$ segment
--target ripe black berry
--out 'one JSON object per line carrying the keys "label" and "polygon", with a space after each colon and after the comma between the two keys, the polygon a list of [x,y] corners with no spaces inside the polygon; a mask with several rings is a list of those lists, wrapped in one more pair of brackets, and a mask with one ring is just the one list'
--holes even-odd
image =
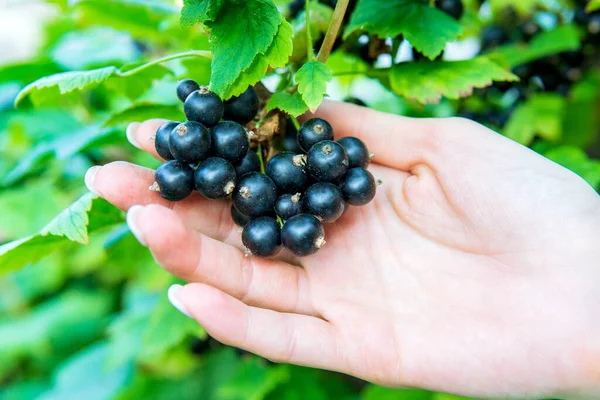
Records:
{"label": "ripe black berry", "polygon": [[178,126],[179,122],[169,121],[160,126],[157,131],[155,137],[155,148],[160,157],[167,161],[174,159],[174,158],[169,149],[169,140],[170,135],[174,128]]}
{"label": "ripe black berry", "polygon": [[298,133],[298,143],[304,152],[308,152],[314,144],[324,140],[333,140],[334,134],[332,126],[325,120],[318,118],[313,118],[302,124]]}
{"label": "ripe black berry", "polygon": [[205,87],[201,87],[200,89],[191,93],[186,99],[184,105],[184,111],[188,120],[198,122],[207,127],[211,127],[216,125],[220,121],[223,116],[224,110],[224,106],[222,100],[214,93],[210,91]]}
{"label": "ripe black berry", "polygon": [[228,160],[234,163],[240,162],[247,154],[249,147],[249,138],[244,127],[237,123],[232,121],[225,121],[213,127],[210,132],[211,137],[212,149],[214,155]]}
{"label": "ripe black berry", "polygon": [[335,185],[331,183],[320,182],[313,185],[305,192],[302,206],[303,212],[310,214],[318,218],[324,223],[331,223],[336,221],[343,213],[345,204],[340,189]]}
{"label": "ripe black berry", "polygon": [[155,183],[149,188],[152,190],[156,190],[164,198],[171,201],[179,201],[184,199],[190,195],[193,190],[194,186],[193,170],[188,165],[175,160],[171,160],[166,162],[157,168],[155,175]]}
{"label": "ripe black berry", "polygon": [[360,139],[353,137],[345,137],[337,141],[339,142],[345,149],[348,156],[349,168],[356,168],[354,167],[366,168],[369,164],[371,159],[371,155],[368,150],[365,144]]}
{"label": "ripe black berry", "polygon": [[296,215],[301,213],[302,204],[301,201],[301,193],[297,193],[293,195],[291,194],[284,194],[278,197],[276,201],[275,207],[275,211],[278,216],[280,216],[284,221]]}
{"label": "ripe black berry", "polygon": [[300,214],[291,218],[285,222],[281,230],[281,239],[284,247],[288,249],[293,254],[300,257],[307,256],[316,253],[325,243],[325,237],[323,225],[316,217],[308,214]]}
{"label": "ripe black berry", "polygon": [[482,47],[485,51],[491,49],[508,42],[509,38],[506,33],[502,27],[496,25],[492,25],[484,29],[482,39]]}
{"label": "ripe black berry", "polygon": [[191,93],[195,91],[201,89],[198,83],[191,79],[185,79],[180,81],[178,85],[176,90],[178,99],[179,98],[183,103]]}
{"label": "ripe black berry", "polygon": [[269,161],[266,168],[266,173],[275,183],[280,193],[293,193],[302,192],[309,185],[309,177],[305,168],[306,163],[304,155],[299,155],[288,152],[281,152],[272,157]]}
{"label": "ripe black berry", "polygon": [[242,241],[247,250],[247,254],[263,257],[275,256],[281,249],[281,231],[279,223],[274,218],[262,216],[251,220],[245,226],[242,235]]}
{"label": "ripe black berry", "polygon": [[349,164],[348,156],[344,148],[338,143],[329,140],[319,142],[313,146],[308,154],[307,161],[307,168],[312,177],[321,182],[332,182],[341,178],[347,171]]}
{"label": "ripe black berry", "polygon": [[228,161],[221,158],[212,157],[205,160],[199,165],[194,174],[194,179],[196,188],[201,194],[210,199],[218,199],[226,197],[233,192],[236,182],[236,175],[234,167]]}
{"label": "ripe black berry", "polygon": [[273,211],[277,197],[277,188],[274,182],[266,175],[255,172],[243,176],[239,181],[233,193],[233,201],[236,208],[243,214],[253,217],[264,215]]}
{"label": "ripe black berry", "polygon": [[238,226],[243,228],[251,219],[250,217],[243,214],[238,211],[232,203],[231,208],[231,215],[234,222]]}
{"label": "ripe black berry", "polygon": [[235,167],[236,172],[238,179],[245,175],[252,172],[259,172],[261,167],[259,158],[257,154],[253,151],[248,151],[246,155]]}
{"label": "ripe black berry", "polygon": [[295,126],[291,119],[287,119],[286,125],[285,132],[282,145],[283,150],[295,153],[301,153],[303,152],[298,143],[298,131]]}
{"label": "ripe black berry", "polygon": [[348,170],[340,187],[344,200],[351,205],[358,206],[366,205],[375,197],[377,184],[372,174],[367,170],[360,168],[355,168]]}
{"label": "ripe black berry", "polygon": [[184,163],[196,163],[208,156],[211,145],[211,139],[209,131],[201,124],[193,121],[189,121],[178,125],[174,128],[170,134],[169,143],[169,149],[174,158]]}
{"label": "ripe black berry", "polygon": [[259,109],[259,100],[255,90],[250,86],[247,90],[238,97],[233,97],[225,102],[224,107],[224,119],[234,121],[244,125],[253,120]]}
{"label": "ripe black berry", "polygon": [[437,4],[438,8],[443,11],[457,20],[460,19],[464,11],[462,0],[439,0]]}

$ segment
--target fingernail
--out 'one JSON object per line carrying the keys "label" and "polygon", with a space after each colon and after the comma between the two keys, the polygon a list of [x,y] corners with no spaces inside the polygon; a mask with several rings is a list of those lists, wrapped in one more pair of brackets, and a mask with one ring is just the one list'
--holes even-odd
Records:
{"label": "fingernail", "polygon": [[139,149],[141,148],[139,143],[136,139],[136,136],[137,130],[141,124],[141,123],[137,122],[133,122],[128,125],[128,126],[126,130],[126,136],[129,142],[135,147]]}
{"label": "fingernail", "polygon": [[99,194],[96,190],[94,186],[95,178],[97,173],[100,169],[102,167],[98,166],[92,166],[94,167],[89,168],[86,173],[84,179],[85,184],[89,191],[97,195]]}
{"label": "fingernail", "polygon": [[179,284],[172,284],[168,290],[168,298],[171,304],[182,313],[187,316],[191,318],[191,316],[188,312],[185,307],[179,300],[177,297],[178,292],[183,288],[183,286]]}
{"label": "fingernail", "polygon": [[139,205],[134,205],[128,210],[126,220],[128,226],[131,232],[142,245],[147,246],[146,242],[137,224],[137,218],[139,214],[143,207]]}

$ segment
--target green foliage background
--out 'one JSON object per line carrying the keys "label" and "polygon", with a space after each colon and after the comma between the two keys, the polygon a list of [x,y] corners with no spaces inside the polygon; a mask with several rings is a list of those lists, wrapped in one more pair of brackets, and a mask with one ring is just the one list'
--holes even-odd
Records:
{"label": "green foliage background", "polygon": [[[267,75],[279,77],[268,109],[282,109],[295,116],[319,106],[328,83],[333,97],[357,96],[376,109],[416,117],[451,116],[465,109],[481,111],[504,107],[506,96],[488,96],[479,91],[465,99],[458,99],[495,81],[516,80],[509,68],[549,55],[579,48],[582,33],[570,23],[551,26],[527,45],[509,45],[470,60],[456,62],[428,61],[375,68],[343,48],[333,52],[325,64],[309,50],[307,32],[316,43],[327,30],[333,9],[313,3],[308,29],[304,12],[288,23],[284,18],[286,1],[254,0],[185,0],[184,8],[169,0],[46,0],[58,12],[43,25],[42,45],[34,58],[0,67],[0,243],[0,305],[0,399],[245,399],[349,399],[378,400],[425,399],[450,400],[458,397],[415,390],[393,391],[333,373],[270,363],[256,356],[228,348],[208,338],[201,327],[175,310],[166,300],[166,288],[176,281],[155,264],[149,253],[130,235],[121,212],[86,191],[82,179],[88,167],[122,159],[155,168],[159,163],[128,144],[123,133],[127,123],[152,118],[182,119],[182,108],[174,95],[177,81],[188,76],[229,98]],[[501,132],[575,171],[600,191],[600,148],[598,133],[599,71],[591,67],[566,97],[552,92],[538,93],[517,106]],[[349,42],[359,30],[383,37],[402,35],[430,60],[439,55],[450,41],[478,35],[479,30],[511,3],[525,17],[537,7],[568,16],[574,4],[557,1],[486,2],[492,13],[487,16],[477,13],[476,1],[465,1],[468,10],[457,22],[422,0],[361,0],[342,33]],[[407,12],[416,12],[419,18],[406,20]]]}

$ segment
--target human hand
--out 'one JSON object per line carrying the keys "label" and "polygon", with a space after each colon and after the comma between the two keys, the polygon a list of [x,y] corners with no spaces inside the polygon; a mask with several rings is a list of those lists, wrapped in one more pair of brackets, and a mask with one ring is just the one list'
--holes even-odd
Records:
{"label": "human hand", "polygon": [[[277,361],[335,370],[391,387],[419,387],[479,397],[500,397],[589,396],[600,388],[600,288],[599,256],[600,198],[581,178],[535,153],[471,121],[459,119],[412,119],[389,115],[348,104],[325,102],[317,114],[332,124],[338,136],[359,136],[376,155],[370,170],[384,182],[371,205],[351,209],[334,224],[326,226],[327,245],[313,256],[296,260],[285,254],[278,259],[244,258],[240,236],[229,215],[229,203],[205,200],[197,192],[181,203],[170,203],[147,189],[153,181],[153,171],[118,161],[90,171],[86,177],[87,186],[127,213],[132,232],[151,250],[159,265],[192,284],[170,290],[170,297],[177,307],[194,317],[215,339]],[[161,121],[148,121],[127,132],[133,143],[156,156],[151,138]]]}

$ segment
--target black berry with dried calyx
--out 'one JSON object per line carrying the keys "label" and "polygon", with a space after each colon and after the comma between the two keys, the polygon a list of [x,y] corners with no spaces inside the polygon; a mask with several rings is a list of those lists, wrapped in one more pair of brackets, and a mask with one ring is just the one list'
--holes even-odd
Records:
{"label": "black berry with dried calyx", "polygon": [[155,182],[149,189],[157,192],[164,198],[170,201],[181,201],[190,195],[194,187],[194,171],[187,165],[176,160],[172,160],[166,162],[157,168],[154,178]]}

